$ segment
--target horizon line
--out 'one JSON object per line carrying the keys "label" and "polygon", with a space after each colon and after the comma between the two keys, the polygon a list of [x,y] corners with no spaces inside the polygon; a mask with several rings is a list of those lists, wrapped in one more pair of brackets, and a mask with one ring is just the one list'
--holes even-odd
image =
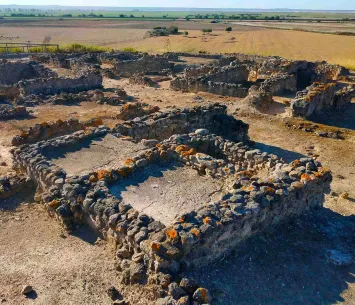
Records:
{"label": "horizon line", "polygon": [[102,8],[111,8],[134,9],[162,9],[166,8],[171,9],[199,9],[197,10],[209,9],[207,10],[213,9],[224,10],[222,9],[233,10],[244,10],[242,11],[251,10],[259,10],[263,11],[274,10],[279,10],[281,13],[283,9],[284,10],[289,11],[289,10],[296,11],[304,11],[337,12],[355,12],[355,10],[347,9],[319,9],[285,8],[280,8],[276,7],[274,8],[266,8],[252,7],[248,8],[232,7],[197,7],[183,6],[179,7],[175,6],[108,6],[104,5],[100,6],[84,5],[66,5],[54,4],[48,5],[42,4],[44,5],[38,4],[18,4],[14,3],[12,4],[0,4],[0,7],[7,6],[21,6],[25,7],[25,6],[48,7],[79,7]]}

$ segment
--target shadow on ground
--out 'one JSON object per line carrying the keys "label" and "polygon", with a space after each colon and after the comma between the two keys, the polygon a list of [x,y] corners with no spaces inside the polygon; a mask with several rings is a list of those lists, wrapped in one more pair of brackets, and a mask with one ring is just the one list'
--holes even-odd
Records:
{"label": "shadow on ground", "polygon": [[265,143],[256,142],[253,146],[253,148],[258,149],[263,152],[266,152],[270,154],[274,154],[277,155],[282,158],[288,163],[293,161],[294,160],[306,157],[305,155],[295,152],[283,149],[275,146],[264,144]]}
{"label": "shadow on ground", "polygon": [[312,117],[311,119],[313,122],[335,127],[344,128],[348,129],[355,130],[355,104],[354,102],[348,105],[347,105],[345,109],[337,111],[332,111],[331,113],[323,115],[323,116]]}
{"label": "shadow on ground", "polygon": [[81,226],[70,234],[88,243],[93,245],[99,239],[103,239],[103,235],[92,225],[89,224]]}
{"label": "shadow on ground", "polygon": [[45,148],[42,152],[43,155],[50,160],[55,160],[59,159],[67,157],[66,156],[66,154],[77,151],[84,148],[90,148],[90,147],[94,141],[98,142],[103,140],[103,137],[99,136],[98,137],[86,139],[82,140],[71,145],[54,149],[50,148],[50,149]]}
{"label": "shadow on ground", "polygon": [[324,208],[306,217],[302,217],[286,225],[283,225],[276,230],[248,240],[236,253],[214,264],[194,272],[190,271],[188,275],[193,277],[210,291],[216,305],[276,305],[291,305],[310,304],[329,305],[344,301],[341,295],[348,287],[348,283],[355,283],[355,264],[348,266],[338,267],[328,262],[326,254],[328,250],[335,249],[341,251],[353,253],[355,244],[355,216],[345,217]]}
{"label": "shadow on ground", "polygon": [[175,162],[170,162],[172,163],[153,164],[147,167],[142,171],[140,171],[134,174],[127,179],[123,179],[117,184],[111,185],[110,191],[115,197],[122,200],[122,193],[129,190],[126,188],[130,186],[135,186],[137,187],[145,181],[152,177],[157,178],[162,178],[165,171],[171,170],[175,170],[184,166],[185,165]]}
{"label": "shadow on ground", "polygon": [[26,187],[22,192],[18,192],[12,196],[8,198],[0,198],[0,211],[15,211],[21,204],[26,203],[31,203],[35,200],[34,199],[36,188],[35,184],[31,184],[27,186]]}

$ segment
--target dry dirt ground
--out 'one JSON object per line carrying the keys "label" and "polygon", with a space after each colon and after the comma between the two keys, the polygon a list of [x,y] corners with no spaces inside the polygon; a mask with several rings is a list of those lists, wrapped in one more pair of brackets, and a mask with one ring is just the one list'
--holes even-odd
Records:
{"label": "dry dirt ground", "polygon": [[[336,249],[341,251],[354,252],[355,244],[355,128],[341,129],[341,121],[351,121],[354,115],[352,106],[350,111],[343,113],[337,121],[332,122],[335,127],[320,125],[320,129],[334,128],[343,130],[344,140],[329,139],[286,127],[283,115],[264,115],[240,111],[235,116],[250,124],[250,136],[258,148],[279,154],[288,161],[307,155],[313,155],[333,172],[332,193],[328,195],[322,209],[313,214],[261,235],[249,241],[239,251],[209,267],[192,274],[210,290],[218,305],[234,304],[295,305],[306,304],[325,305],[342,304],[355,305],[355,266],[337,267],[327,262],[328,250]],[[126,287],[119,284],[114,266],[114,256],[112,246],[104,241],[98,240],[99,236],[87,228],[83,228],[71,235],[65,234],[55,220],[50,218],[40,205],[33,204],[30,195],[19,194],[19,198],[0,203],[0,304],[10,305],[27,304],[104,305],[112,304],[105,291],[114,284],[131,305],[152,305],[152,292],[136,287]],[[75,117],[82,119],[93,117],[102,117],[105,123],[111,126],[118,122],[111,118],[116,111],[114,106],[98,105],[89,101],[71,106],[42,106],[34,108],[33,117],[27,120],[0,122],[0,161],[5,160],[8,165],[0,168],[1,174],[9,170],[11,163],[9,151],[11,137],[24,128],[43,121]],[[122,86],[131,95],[142,101],[167,109],[172,107],[201,105],[216,101],[227,104],[230,113],[235,113],[236,108],[242,108],[239,99],[222,97],[201,93],[202,102],[197,102],[193,99],[197,94],[168,91],[168,83],[162,83],[160,88],[149,88],[128,84],[127,79],[105,81],[106,87]],[[37,292],[26,298],[20,294],[21,288],[26,284],[32,285]],[[349,193],[349,199],[340,198],[345,191]]]}

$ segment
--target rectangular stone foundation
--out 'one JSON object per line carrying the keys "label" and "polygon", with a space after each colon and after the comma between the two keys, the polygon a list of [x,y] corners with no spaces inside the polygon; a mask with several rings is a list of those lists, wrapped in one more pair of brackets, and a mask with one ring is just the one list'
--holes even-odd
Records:
{"label": "rectangular stone foundation", "polygon": [[[242,241],[269,227],[322,205],[331,181],[331,174],[316,161],[306,158],[287,163],[277,156],[253,148],[247,141],[247,125],[224,114],[221,106],[207,108],[202,107],[188,111],[179,110],[163,114],[155,114],[140,120],[127,122],[112,129],[104,126],[82,130],[70,135],[22,146],[14,151],[14,163],[17,168],[28,173],[38,184],[42,192],[42,199],[49,213],[55,216],[70,230],[79,224],[89,221],[95,225],[107,239],[112,239],[117,246],[117,259],[139,263],[147,272],[179,274],[186,268],[199,267],[208,265],[226,255]],[[54,157],[57,152],[68,156],[67,162]],[[213,127],[211,132],[205,129],[192,129],[198,127]],[[113,150],[112,161],[110,155],[105,159],[108,150]],[[69,175],[70,170],[81,173]],[[143,148],[142,143],[153,144]],[[136,281],[132,274],[131,282]]]}

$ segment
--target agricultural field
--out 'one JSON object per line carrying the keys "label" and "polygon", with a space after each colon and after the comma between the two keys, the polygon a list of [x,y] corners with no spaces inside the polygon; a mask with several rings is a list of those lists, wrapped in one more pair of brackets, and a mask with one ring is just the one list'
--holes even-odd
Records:
{"label": "agricultural field", "polygon": [[[0,40],[16,42],[30,41],[35,42],[42,42],[44,37],[51,36],[51,43],[66,45],[75,42],[90,45],[104,46],[110,49],[116,49],[133,48],[139,51],[144,51],[154,53],[169,51],[198,52],[212,52],[230,53],[237,52],[262,55],[276,55],[292,59],[322,60],[346,66],[351,69],[355,69],[355,60],[353,51],[355,47],[355,36],[348,36],[329,34],[255,27],[254,24],[235,24],[231,22],[216,23],[212,24],[208,21],[145,21],[123,20],[57,20],[18,19],[14,20],[0,20]],[[186,30],[189,35],[171,35],[167,37],[158,37],[144,38],[146,32],[157,26],[177,26],[182,34]],[[344,24],[320,23],[312,23],[312,28],[321,27],[328,29],[339,26],[344,28]],[[203,34],[201,30],[207,28],[212,29],[212,33]],[[229,34],[225,30],[229,25],[234,29]],[[353,23],[345,31],[354,31]],[[276,23],[283,25],[287,23]]]}
{"label": "agricultural field", "polygon": [[334,33],[346,35],[346,34],[351,35],[351,33],[355,36],[355,22],[318,22],[314,21],[310,22],[304,21],[303,22],[299,21],[287,21],[277,22],[270,21],[264,22],[265,21],[251,22],[246,21],[240,22],[233,22],[233,24],[266,28],[274,28],[290,30],[294,30],[309,31],[325,33]]}

